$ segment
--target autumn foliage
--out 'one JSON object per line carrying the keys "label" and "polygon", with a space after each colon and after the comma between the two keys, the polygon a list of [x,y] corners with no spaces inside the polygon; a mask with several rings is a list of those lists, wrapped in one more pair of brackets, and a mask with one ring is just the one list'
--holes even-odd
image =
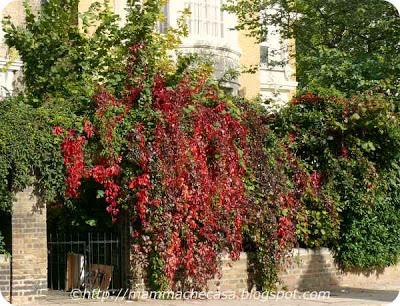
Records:
{"label": "autumn foliage", "polygon": [[[145,256],[156,256],[163,262],[164,272],[171,286],[184,279],[186,286],[202,286],[217,273],[220,256],[226,251],[235,260],[242,250],[242,235],[248,208],[244,178],[246,174],[247,148],[246,129],[239,120],[231,115],[225,101],[219,97],[219,90],[201,75],[193,82],[187,74],[173,87],[167,86],[165,78],[157,73],[151,89],[151,103],[143,105],[139,100],[143,93],[140,86],[127,85],[124,93],[119,99],[106,91],[101,91],[93,97],[96,109],[93,118],[84,122],[81,132],[56,127],[53,132],[64,137],[61,145],[66,171],[67,197],[77,198],[84,180],[93,180],[99,184],[109,212],[116,221],[122,209],[129,209],[134,230],[132,234],[134,252]],[[143,118],[146,113],[153,114]]]}

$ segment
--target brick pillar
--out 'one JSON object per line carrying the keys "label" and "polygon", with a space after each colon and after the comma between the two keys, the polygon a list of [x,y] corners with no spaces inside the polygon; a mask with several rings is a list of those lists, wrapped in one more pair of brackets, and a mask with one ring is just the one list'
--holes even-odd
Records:
{"label": "brick pillar", "polygon": [[0,291],[4,298],[9,301],[10,293],[10,261],[8,257],[0,254]]}
{"label": "brick pillar", "polygon": [[13,304],[29,304],[39,298],[44,296],[47,290],[47,244],[46,221],[46,208],[37,208],[37,198],[33,195],[31,187],[24,191],[16,194],[13,205],[12,222],[12,289],[11,291]]}

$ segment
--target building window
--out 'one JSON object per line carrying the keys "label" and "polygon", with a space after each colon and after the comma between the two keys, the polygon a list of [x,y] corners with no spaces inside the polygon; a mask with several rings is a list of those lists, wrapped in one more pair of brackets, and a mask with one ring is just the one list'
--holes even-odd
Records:
{"label": "building window", "polygon": [[190,35],[201,36],[208,36],[222,38],[224,37],[224,18],[222,8],[223,0],[185,0],[185,6],[191,11],[191,15],[188,20],[189,30]]}
{"label": "building window", "polygon": [[268,65],[269,50],[267,46],[265,46],[261,45],[260,48],[260,64],[263,65]]}
{"label": "building window", "polygon": [[163,8],[163,20],[158,22],[158,28],[160,33],[166,33],[169,25],[168,19],[169,17],[169,6],[167,3]]}

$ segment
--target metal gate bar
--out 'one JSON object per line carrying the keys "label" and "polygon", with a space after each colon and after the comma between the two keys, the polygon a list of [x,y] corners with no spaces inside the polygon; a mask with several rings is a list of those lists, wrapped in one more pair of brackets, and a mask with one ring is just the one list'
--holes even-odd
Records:
{"label": "metal gate bar", "polygon": [[50,289],[57,290],[65,290],[66,286],[66,280],[67,258],[70,253],[83,255],[85,271],[88,272],[92,264],[96,264],[114,266],[109,289],[113,289],[117,290],[126,287],[126,267],[122,267],[122,263],[127,261],[123,259],[124,253],[123,246],[121,243],[119,235],[114,233],[87,232],[89,233],[60,234],[56,233],[55,235],[49,234],[48,241],[48,285]]}

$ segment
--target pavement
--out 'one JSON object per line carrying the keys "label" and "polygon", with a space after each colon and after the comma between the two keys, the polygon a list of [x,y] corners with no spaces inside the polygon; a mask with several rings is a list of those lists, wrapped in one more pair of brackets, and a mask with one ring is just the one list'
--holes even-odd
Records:
{"label": "pavement", "polygon": [[[319,298],[311,298],[308,293],[297,292],[296,298],[282,297],[272,297],[260,301],[260,297],[253,297],[241,300],[240,295],[235,296],[235,299],[215,299],[201,300],[197,299],[185,300],[159,300],[149,299],[132,301],[112,296],[108,298],[88,299],[77,297],[73,299],[70,294],[58,292],[50,292],[45,300],[40,301],[35,305],[52,306],[69,306],[73,305],[102,306],[197,306],[245,306],[250,305],[254,306],[269,305],[274,306],[278,305],[297,306],[325,306],[332,305],[337,306],[341,305],[345,306],[382,305],[390,305],[396,298],[399,294],[399,290],[393,286],[385,286],[385,288],[375,289],[349,288],[340,288],[330,292],[329,298],[324,291]],[[400,303],[393,305],[400,305]]]}

